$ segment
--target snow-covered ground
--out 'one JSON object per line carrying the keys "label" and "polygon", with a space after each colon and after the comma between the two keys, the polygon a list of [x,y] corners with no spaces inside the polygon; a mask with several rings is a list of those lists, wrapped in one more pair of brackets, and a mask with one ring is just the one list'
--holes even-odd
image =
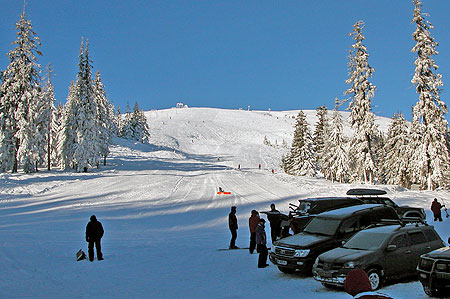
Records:
{"label": "snow-covered ground", "polygon": [[[230,235],[227,225],[227,217],[231,206],[236,205],[239,224],[237,245],[243,247],[249,246],[248,218],[252,209],[261,211],[268,210],[270,203],[275,203],[280,211],[288,212],[288,204],[302,198],[318,196],[339,196],[355,185],[332,183],[319,178],[292,177],[282,173],[280,166],[283,139],[290,145],[296,111],[276,112],[228,110],[205,108],[186,108],[146,112],[151,130],[151,144],[140,144],[116,138],[107,165],[86,174],[67,171],[42,171],[34,175],[0,174],[0,298],[294,298],[350,298],[344,291],[327,289],[310,277],[282,274],[273,264],[264,269],[257,269],[257,254],[251,255],[246,250],[216,251],[228,247]],[[84,235],[85,226],[92,214],[96,214],[106,230],[102,242],[105,261],[75,261],[75,254],[80,248],[87,251]],[[400,204],[412,204],[427,209],[428,222],[432,223],[429,207],[434,196],[450,204],[450,192],[443,190],[432,192],[405,190],[396,186],[376,186],[388,191],[391,198]],[[419,281],[408,281],[386,286],[381,290],[395,298],[426,298]],[[444,240],[450,236],[450,218],[441,223],[433,223]],[[315,111],[305,111],[312,127],[316,122]],[[377,119],[382,130],[387,130],[389,119]],[[216,195],[219,186],[232,193],[228,195]],[[274,146],[263,145],[264,135]]]}

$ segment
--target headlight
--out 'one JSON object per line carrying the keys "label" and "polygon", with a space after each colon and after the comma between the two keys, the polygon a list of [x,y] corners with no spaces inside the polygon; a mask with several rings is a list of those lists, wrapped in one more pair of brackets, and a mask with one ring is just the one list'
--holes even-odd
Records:
{"label": "headlight", "polygon": [[443,263],[436,263],[435,268],[437,269],[435,270],[444,271],[447,269],[447,264]]}
{"label": "headlight", "polygon": [[294,258],[295,257],[305,257],[309,254],[310,250],[309,249],[306,249],[302,250],[295,250]]}
{"label": "headlight", "polygon": [[356,267],[359,263],[360,262],[355,261],[351,261],[346,263],[343,265],[343,268],[348,268],[352,269]]}

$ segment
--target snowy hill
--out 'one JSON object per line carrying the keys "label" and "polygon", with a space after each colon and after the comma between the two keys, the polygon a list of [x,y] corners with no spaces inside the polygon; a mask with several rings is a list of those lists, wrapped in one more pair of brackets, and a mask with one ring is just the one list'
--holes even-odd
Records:
{"label": "snowy hill", "polygon": [[[354,185],[332,183],[319,178],[292,177],[281,173],[280,160],[286,149],[282,147],[283,140],[290,146],[296,111],[277,112],[230,110],[207,108],[182,108],[146,112],[151,132],[150,144],[141,144],[116,138],[106,166],[86,174],[60,171],[42,171],[34,175],[0,174],[0,227],[2,245],[0,249],[0,298],[247,298],[253,296],[262,298],[287,297],[299,293],[316,298],[350,298],[347,294],[339,290],[328,290],[310,277],[285,275],[272,265],[264,269],[257,269],[257,255],[251,255],[245,250],[219,252],[215,249],[228,247],[230,235],[226,224],[230,206],[236,205],[239,224],[237,245],[243,247],[249,246],[248,218],[252,209],[268,210],[270,203],[275,203],[280,211],[288,212],[288,204],[304,197],[342,195]],[[75,253],[81,248],[87,252],[84,236],[85,226],[91,214],[96,214],[106,230],[102,242],[105,261],[75,262]],[[410,204],[423,207],[427,210],[428,222],[432,222],[429,207],[434,196],[450,203],[450,193],[444,190],[432,192],[410,191],[394,186],[376,186],[388,191],[391,198],[400,204]],[[387,286],[382,290],[395,298],[426,298],[418,281],[412,281]],[[450,233],[450,218],[434,225],[445,241]],[[305,111],[312,130],[316,121],[315,111]],[[385,132],[390,120],[378,117],[377,123]],[[219,186],[233,193],[230,195],[216,195]],[[265,136],[273,146],[262,144]]]}

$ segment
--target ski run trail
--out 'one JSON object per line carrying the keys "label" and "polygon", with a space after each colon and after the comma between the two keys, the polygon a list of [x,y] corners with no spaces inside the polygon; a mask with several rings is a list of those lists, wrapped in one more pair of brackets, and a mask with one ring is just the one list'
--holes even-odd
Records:
{"label": "ski run trail", "polygon": [[[271,298],[351,298],[342,290],[325,288],[310,276],[282,274],[273,264],[263,269],[257,269],[257,254],[252,255],[246,250],[216,251],[228,247],[230,236],[227,217],[231,206],[236,206],[239,225],[237,246],[248,247],[249,240],[248,219],[251,210],[266,211],[273,202],[281,212],[288,213],[290,204],[302,198],[322,196],[343,196],[348,189],[366,185],[332,183],[321,178],[292,177],[282,173],[280,166],[281,157],[288,150],[282,146],[283,142],[291,144],[296,111],[250,111],[207,108],[185,108],[145,112],[152,132],[149,145],[115,138],[106,165],[85,173],[55,170],[50,171],[42,170],[35,174],[0,174],[0,298]],[[409,204],[426,208],[428,222],[434,226],[445,242],[450,235],[450,218],[440,223],[434,223],[429,208],[434,196],[450,205],[450,194],[448,190],[429,191],[411,191],[395,186],[378,185],[372,187],[384,189],[393,200],[400,204]],[[101,242],[105,261],[76,261],[75,254],[79,249],[87,250],[84,234],[86,224],[93,213],[102,223],[106,232]],[[418,280],[407,280],[385,286],[381,291],[395,298],[427,298]],[[312,131],[316,122],[315,111],[305,111]],[[376,123],[386,132],[390,119],[377,118]],[[217,195],[218,187],[231,192],[231,195]],[[271,245],[270,228],[266,225],[269,246]],[[262,144],[265,136],[271,145]],[[349,115],[343,112],[344,119]]]}

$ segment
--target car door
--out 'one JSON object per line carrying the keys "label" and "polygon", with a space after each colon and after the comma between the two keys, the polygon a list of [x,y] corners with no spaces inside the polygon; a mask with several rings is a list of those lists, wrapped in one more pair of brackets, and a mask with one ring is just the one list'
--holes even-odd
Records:
{"label": "car door", "polygon": [[393,277],[402,276],[405,269],[410,267],[410,261],[412,254],[412,252],[409,247],[408,237],[407,237],[406,233],[400,233],[392,236],[386,248],[390,245],[395,245],[396,249],[392,251],[385,251],[384,260],[384,269],[386,277]]}
{"label": "car door", "polygon": [[430,244],[427,240],[424,233],[421,231],[412,231],[408,233],[410,243],[410,247],[412,252],[411,257],[409,261],[410,273],[414,273],[417,265],[420,258],[420,255],[429,252],[431,249]]}

